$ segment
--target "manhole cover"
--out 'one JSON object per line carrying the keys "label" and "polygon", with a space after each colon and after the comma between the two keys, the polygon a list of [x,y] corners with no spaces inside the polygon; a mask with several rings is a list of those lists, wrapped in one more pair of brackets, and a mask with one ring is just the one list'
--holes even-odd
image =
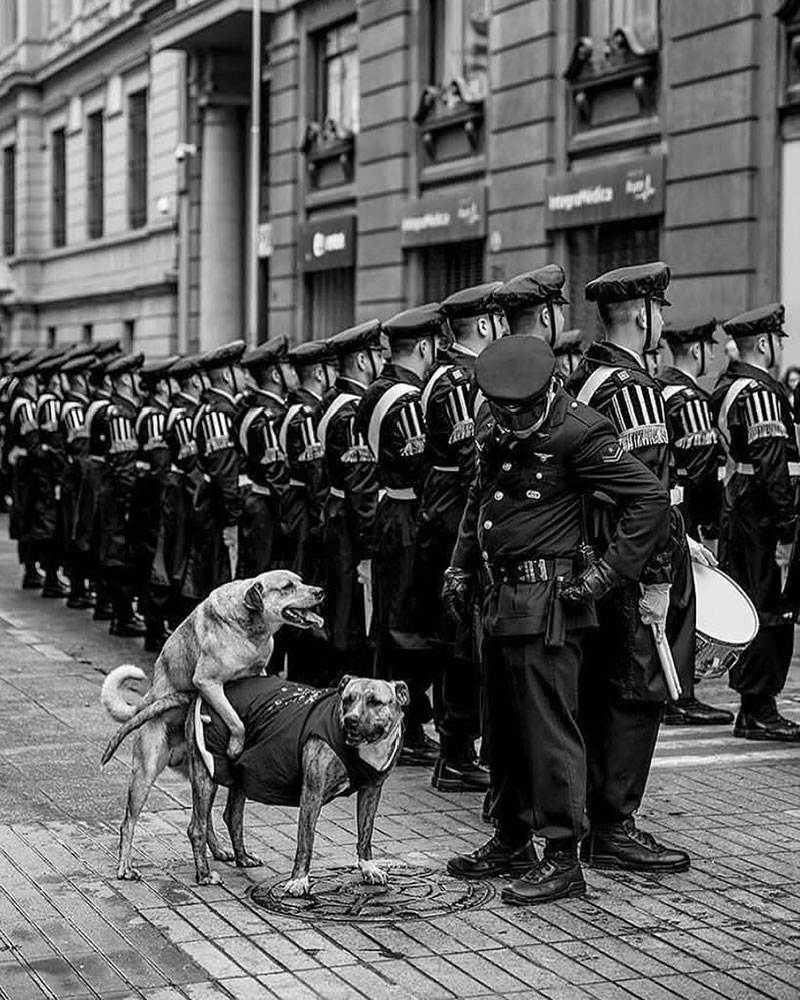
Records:
{"label": "manhole cover", "polygon": [[424,919],[460,910],[482,907],[494,897],[494,889],[488,882],[461,880],[442,871],[395,862],[388,862],[380,864],[389,874],[388,885],[368,885],[363,883],[357,870],[349,866],[312,872],[311,895],[301,898],[291,897],[283,891],[287,879],[282,877],[255,887],[252,892],[252,901],[270,911],[307,920],[324,920],[342,922],[379,922]]}

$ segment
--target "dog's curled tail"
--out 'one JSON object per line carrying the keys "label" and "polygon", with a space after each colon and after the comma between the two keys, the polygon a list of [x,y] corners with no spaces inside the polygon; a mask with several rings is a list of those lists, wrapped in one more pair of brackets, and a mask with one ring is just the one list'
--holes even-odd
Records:
{"label": "dog's curled tail", "polygon": [[116,721],[121,723],[129,721],[141,708],[141,695],[138,699],[138,703],[132,703],[123,696],[123,690],[129,681],[146,682],[146,674],[138,667],[132,664],[123,664],[112,671],[105,677],[101,690],[101,703],[110,716]]}
{"label": "dog's curled tail", "polygon": [[132,716],[114,735],[109,742],[101,759],[101,766],[105,765],[111,758],[124,739],[132,732],[152,719],[156,718],[173,709],[189,706],[197,696],[193,693],[185,692],[174,692],[145,705]]}

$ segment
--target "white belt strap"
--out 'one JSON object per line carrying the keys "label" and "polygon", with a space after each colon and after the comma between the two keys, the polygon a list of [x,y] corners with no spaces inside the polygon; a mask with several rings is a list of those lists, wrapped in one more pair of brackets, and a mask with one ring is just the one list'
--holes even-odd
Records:
{"label": "white belt strap", "polygon": [[591,405],[591,401],[598,390],[606,381],[623,369],[617,367],[599,367],[589,376],[578,393],[577,400],[585,405]]}
{"label": "white belt strap", "polygon": [[484,402],[486,402],[486,397],[480,389],[477,389],[473,401],[473,417],[476,421],[477,419],[481,408]]}
{"label": "white belt strap", "polygon": [[244,417],[240,426],[238,437],[241,450],[244,455],[248,454],[247,441],[247,436],[254,420],[264,411],[264,407],[254,407],[247,412]]}
{"label": "white belt strap", "polygon": [[385,490],[385,496],[393,500],[408,501],[412,501],[417,499],[417,494],[413,488],[391,488],[387,487]]}
{"label": "white belt strap", "polygon": [[685,389],[689,388],[688,386],[676,385],[668,385],[666,386],[662,386],[662,395],[665,401],[666,402]]}
{"label": "white belt strap", "polygon": [[338,499],[345,499],[346,495],[344,490],[331,486],[329,489],[329,495]]}
{"label": "white belt strap", "polygon": [[433,465],[433,470],[441,473],[445,473],[456,474],[460,472],[459,466],[449,466]]}
{"label": "white belt strap", "polygon": [[455,366],[443,364],[432,373],[422,391],[421,398],[421,406],[424,414],[427,419],[428,407],[432,393],[438,381]]}
{"label": "white belt strap", "polygon": [[252,483],[251,489],[252,493],[260,495],[268,496],[272,496],[272,491],[270,487],[260,484],[256,483]]}
{"label": "white belt strap", "polygon": [[728,423],[729,413],[731,408],[741,392],[747,388],[756,384],[755,380],[751,378],[741,378],[734,381],[729,388],[724,398],[720,411],[718,422],[719,429],[726,443],[729,444],[730,440]]}
{"label": "white belt strap", "polygon": [[321,418],[318,425],[317,430],[318,439],[325,450],[327,432],[329,424],[335,415],[346,405],[350,402],[358,402],[359,398],[357,395],[342,392],[334,398]]}
{"label": "white belt strap", "polygon": [[[749,463],[735,463],[732,472],[747,476],[751,476],[755,475],[755,469],[753,465]],[[787,462],[789,477],[800,477],[800,462],[791,462]]]}
{"label": "white belt strap", "polygon": [[295,415],[303,409],[303,403],[294,403],[288,409],[280,428],[278,437],[281,450],[285,455],[286,452],[288,431],[289,426]]}
{"label": "white belt strap", "polygon": [[670,506],[676,507],[683,503],[684,499],[684,487],[680,485],[676,485],[670,489]]}
{"label": "white belt strap", "polygon": [[419,388],[407,383],[396,383],[388,388],[379,399],[370,417],[368,428],[368,443],[373,456],[377,461],[380,445],[380,434],[383,421],[393,405],[400,400],[406,397],[419,395]]}

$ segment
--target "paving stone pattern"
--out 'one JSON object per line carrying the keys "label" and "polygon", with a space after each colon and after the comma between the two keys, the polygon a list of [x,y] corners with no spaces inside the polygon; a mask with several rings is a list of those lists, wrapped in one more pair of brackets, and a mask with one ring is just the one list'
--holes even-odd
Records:
{"label": "paving stone pattern", "polygon": [[[9,543],[0,548],[0,996],[5,1000],[179,1000],[278,998],[282,1000],[427,1000],[492,997],[619,1000],[710,1000],[764,997],[799,1000],[800,989],[800,748],[744,743],[719,730],[664,730],[640,822],[659,837],[691,850],[694,866],[684,875],[661,878],[588,872],[588,896],[535,909],[506,907],[497,893],[480,907],[425,919],[354,923],[302,920],[258,908],[248,897],[253,886],[287,877],[293,858],[296,810],[248,805],[246,827],[251,849],[265,860],[264,868],[240,871],[221,864],[222,886],[197,887],[187,835],[189,789],[177,775],[165,774],[154,793],[137,832],[135,862],[144,876],[140,883],[119,882],[113,874],[129,764],[127,748],[101,773],[99,755],[115,725],[101,711],[97,697],[104,673],[123,661],[151,666],[139,643],[111,638],[87,614],[18,590],[19,572]],[[448,855],[477,846],[487,835],[477,795],[444,795],[431,790],[427,771],[404,769],[390,779],[376,826],[377,855],[441,873]],[[354,862],[354,801],[342,798],[326,807],[319,826],[313,876]],[[789,715],[800,718],[800,683],[795,665],[786,705]],[[704,693],[716,703],[733,703],[728,691],[718,682]]]}

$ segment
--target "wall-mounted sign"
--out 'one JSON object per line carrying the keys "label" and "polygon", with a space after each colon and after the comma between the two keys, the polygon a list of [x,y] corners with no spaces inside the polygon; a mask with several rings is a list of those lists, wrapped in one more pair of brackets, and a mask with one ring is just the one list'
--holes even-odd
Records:
{"label": "wall-mounted sign", "polygon": [[308,272],[353,267],[355,260],[355,245],[356,235],[355,216],[351,214],[317,220],[300,225],[298,232],[298,257],[301,270]]}
{"label": "wall-mounted sign", "polygon": [[405,204],[400,222],[402,247],[409,248],[478,239],[486,237],[486,188],[481,185],[471,185],[423,195],[420,199],[411,199]]}
{"label": "wall-mounted sign", "polygon": [[595,167],[546,178],[545,185],[545,227],[551,230],[590,225],[610,221],[663,214],[664,209],[665,155],[651,155],[605,166]]}

